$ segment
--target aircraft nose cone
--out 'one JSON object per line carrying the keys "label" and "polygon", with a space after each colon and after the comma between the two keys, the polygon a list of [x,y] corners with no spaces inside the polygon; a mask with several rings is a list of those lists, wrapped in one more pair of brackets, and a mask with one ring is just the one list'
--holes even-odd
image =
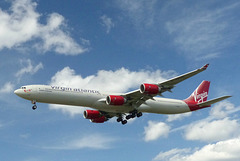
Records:
{"label": "aircraft nose cone", "polygon": [[15,94],[19,96],[21,95],[21,91],[18,89],[14,91],[14,95]]}

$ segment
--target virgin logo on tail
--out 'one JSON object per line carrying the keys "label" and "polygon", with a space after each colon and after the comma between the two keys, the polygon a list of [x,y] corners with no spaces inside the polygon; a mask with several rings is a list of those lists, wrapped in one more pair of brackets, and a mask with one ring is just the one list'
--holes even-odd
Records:
{"label": "virgin logo on tail", "polygon": [[208,92],[206,92],[198,94],[197,91],[194,91],[193,93],[193,97],[195,101],[195,102],[200,103],[205,102],[206,101],[208,96]]}
{"label": "virgin logo on tail", "polygon": [[188,97],[185,101],[185,102],[197,104],[200,103],[207,101],[208,94],[210,83],[209,81],[203,81],[190,96],[191,97]]}

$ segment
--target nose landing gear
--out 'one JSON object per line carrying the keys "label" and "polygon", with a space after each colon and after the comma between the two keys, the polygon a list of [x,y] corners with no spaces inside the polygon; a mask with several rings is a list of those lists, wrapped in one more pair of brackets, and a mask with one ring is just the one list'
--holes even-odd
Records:
{"label": "nose landing gear", "polygon": [[37,108],[36,101],[34,100],[32,100],[32,104],[34,104],[32,107],[33,110],[36,110]]}
{"label": "nose landing gear", "polygon": [[36,104],[35,106],[34,104],[32,107],[33,110],[36,110],[37,108]]}

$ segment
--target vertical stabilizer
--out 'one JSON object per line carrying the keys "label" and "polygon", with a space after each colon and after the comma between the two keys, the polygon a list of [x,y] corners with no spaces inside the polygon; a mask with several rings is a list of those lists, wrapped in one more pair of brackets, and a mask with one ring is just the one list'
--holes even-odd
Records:
{"label": "vertical stabilizer", "polygon": [[208,93],[210,85],[210,82],[208,81],[203,81],[190,96],[186,99],[183,101],[186,102],[188,104],[197,104],[202,103],[206,101],[207,101]]}

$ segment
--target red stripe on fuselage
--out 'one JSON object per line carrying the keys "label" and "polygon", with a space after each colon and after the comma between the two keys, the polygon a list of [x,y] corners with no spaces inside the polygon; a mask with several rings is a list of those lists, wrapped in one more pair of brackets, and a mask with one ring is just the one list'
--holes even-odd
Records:
{"label": "red stripe on fuselage", "polygon": [[208,107],[212,107],[210,106],[205,106],[201,107],[194,101],[183,100],[188,106],[191,111],[194,111]]}

